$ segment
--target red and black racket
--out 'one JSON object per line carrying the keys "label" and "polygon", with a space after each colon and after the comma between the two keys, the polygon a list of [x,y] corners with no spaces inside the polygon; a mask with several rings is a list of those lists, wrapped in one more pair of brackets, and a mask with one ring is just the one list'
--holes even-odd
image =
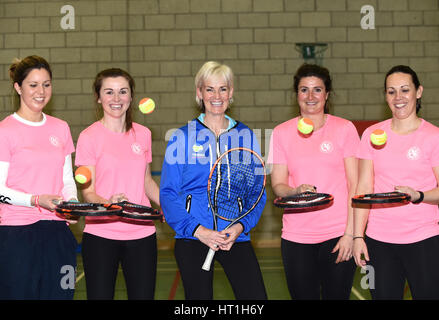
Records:
{"label": "red and black racket", "polygon": [[122,208],[122,210],[119,214],[118,212],[117,215],[123,218],[141,220],[155,220],[163,218],[163,214],[159,210],[146,206],[136,204],[126,201],[114,204]]}
{"label": "red and black racket", "polygon": [[410,197],[408,194],[399,192],[389,192],[387,193],[377,193],[358,195],[352,198],[352,202],[358,204],[377,204],[398,203],[405,203],[410,201]]}
{"label": "red and black racket", "polygon": [[[218,230],[218,223],[217,219],[221,219],[230,222],[224,230],[229,228],[251,212],[257,205],[264,194],[266,179],[266,172],[264,163],[261,157],[254,151],[250,149],[240,147],[228,150],[219,157],[213,166],[209,175],[207,192],[209,204],[213,215],[214,226],[214,230]],[[209,271],[215,252],[214,250],[210,249],[202,267],[203,270]]]}
{"label": "red and black racket", "polygon": [[113,216],[118,214],[122,212],[122,207],[114,204],[87,203],[85,203],[62,201],[64,202],[59,203],[55,209],[56,213],[60,216],[66,219],[77,219],[78,217],[85,216],[99,217],[106,216]]}
{"label": "red and black racket", "polygon": [[281,208],[286,208],[285,213],[292,213],[308,211],[313,211],[321,209],[324,207],[330,206],[333,202],[334,197],[330,194],[324,193],[318,193],[306,191],[292,196],[284,197],[279,197],[274,200],[274,205]]}

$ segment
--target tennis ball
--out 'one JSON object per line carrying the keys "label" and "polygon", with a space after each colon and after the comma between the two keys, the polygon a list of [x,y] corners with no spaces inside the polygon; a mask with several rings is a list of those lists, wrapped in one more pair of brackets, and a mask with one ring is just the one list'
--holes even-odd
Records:
{"label": "tennis ball", "polygon": [[155,107],[155,102],[150,98],[143,98],[139,103],[139,108],[142,113],[147,114],[148,114],[154,111]]}
{"label": "tennis ball", "polygon": [[298,129],[302,134],[306,135],[310,134],[313,130],[314,127],[313,124],[312,120],[308,118],[301,118],[298,122]]}
{"label": "tennis ball", "polygon": [[370,136],[371,143],[377,146],[381,146],[385,144],[387,140],[387,135],[385,131],[381,129],[377,129],[373,131]]}
{"label": "tennis ball", "polygon": [[91,177],[91,173],[89,169],[87,167],[81,166],[75,172],[75,179],[78,183],[83,184],[87,183],[90,181]]}

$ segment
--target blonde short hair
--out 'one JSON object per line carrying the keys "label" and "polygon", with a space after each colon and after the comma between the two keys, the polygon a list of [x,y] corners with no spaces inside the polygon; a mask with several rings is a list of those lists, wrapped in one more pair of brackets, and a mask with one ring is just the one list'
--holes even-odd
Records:
{"label": "blonde short hair", "polygon": [[[224,77],[225,81],[226,81],[229,88],[233,88],[233,77],[234,77],[232,69],[228,66],[224,64],[221,64],[215,61],[208,61],[202,66],[196,75],[195,80],[195,85],[196,89],[201,88],[204,84],[207,79],[213,76],[220,76]],[[201,98],[200,100],[196,94],[196,101],[199,106],[203,109],[203,104]]]}

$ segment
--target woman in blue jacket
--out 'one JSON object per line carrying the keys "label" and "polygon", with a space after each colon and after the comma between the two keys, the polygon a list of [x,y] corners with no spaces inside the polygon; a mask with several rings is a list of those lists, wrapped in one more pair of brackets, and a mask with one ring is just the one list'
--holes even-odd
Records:
{"label": "woman in blue jacket", "polygon": [[213,230],[213,218],[207,196],[207,184],[210,171],[217,158],[223,153],[234,147],[246,147],[261,152],[255,135],[246,125],[229,117],[225,113],[233,100],[233,73],[230,67],[212,61],[204,64],[195,77],[196,99],[202,113],[183,127],[175,131],[169,141],[163,163],[160,190],[160,200],[167,223],[176,231],[175,256],[182,278],[186,299],[213,299],[213,268],[209,271],[204,271],[201,267],[210,248],[216,251],[215,258],[222,266],[232,286],[236,299],[267,299],[266,293],[259,265],[250,240],[249,231],[256,226],[265,205],[266,199],[265,193],[254,210],[226,231],[222,231],[228,223],[222,220],[218,220],[218,231]]}

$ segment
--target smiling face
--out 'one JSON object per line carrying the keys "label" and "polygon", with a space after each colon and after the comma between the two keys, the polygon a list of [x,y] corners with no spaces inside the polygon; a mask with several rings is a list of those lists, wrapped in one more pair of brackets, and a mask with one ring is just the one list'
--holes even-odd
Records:
{"label": "smiling face", "polygon": [[220,76],[211,76],[205,80],[201,88],[197,88],[197,97],[204,102],[205,110],[206,115],[209,114],[213,115],[224,114],[229,106],[229,102],[233,95],[233,89],[228,86],[226,79]]}
{"label": "smiling face", "polygon": [[297,99],[300,109],[302,116],[306,116],[318,114],[324,114],[324,110],[326,102],[328,98],[329,94],[326,90],[324,82],[318,77],[311,76],[309,77],[303,77],[298,84]]}
{"label": "smiling face", "polygon": [[416,116],[416,107],[417,99],[421,99],[423,88],[421,85],[416,89],[410,74],[399,72],[388,75],[386,82],[386,101],[394,117],[398,119],[405,119],[411,116]]}
{"label": "smiling face", "polygon": [[20,97],[20,108],[24,111],[30,111],[36,113],[41,112],[50,100],[52,95],[52,83],[51,78],[49,73],[46,69],[42,68],[40,69],[32,69],[26,77],[22,82],[21,87],[18,83],[14,83],[14,87]]}
{"label": "smiling face", "polygon": [[115,118],[119,118],[123,117],[130,106],[132,100],[132,96],[129,84],[127,80],[124,77],[121,76],[117,77],[110,77],[103,79],[101,89],[100,87],[99,96],[97,102],[101,104],[104,112],[104,116],[109,116]]}

